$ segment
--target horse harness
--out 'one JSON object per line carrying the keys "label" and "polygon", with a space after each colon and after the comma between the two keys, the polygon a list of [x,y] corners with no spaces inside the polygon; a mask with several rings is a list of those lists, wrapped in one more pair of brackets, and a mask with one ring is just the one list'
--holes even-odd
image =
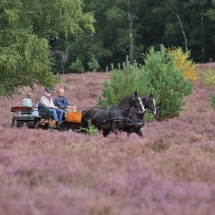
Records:
{"label": "horse harness", "polygon": [[[94,125],[97,126],[104,123],[109,123],[109,129],[111,129],[112,123],[113,122],[125,122],[125,126],[137,125],[141,125],[144,124],[144,120],[143,119],[133,118],[132,119],[132,115],[135,110],[134,108],[130,108],[129,118],[123,115],[124,116],[117,116],[117,110],[121,109],[123,108],[117,108],[117,106],[113,107],[107,107],[106,112],[106,119]],[[113,108],[114,108],[114,117],[110,117],[110,113]],[[96,110],[94,110],[90,119],[92,124],[94,113],[95,115]]]}

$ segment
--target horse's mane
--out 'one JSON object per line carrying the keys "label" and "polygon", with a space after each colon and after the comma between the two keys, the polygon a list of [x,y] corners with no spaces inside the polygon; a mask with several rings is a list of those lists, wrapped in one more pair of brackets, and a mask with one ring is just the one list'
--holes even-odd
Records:
{"label": "horse's mane", "polygon": [[91,107],[86,109],[82,111],[82,115],[86,110],[92,109],[91,108],[106,109],[108,108],[113,109],[111,108],[124,109],[122,107],[118,107],[119,103],[123,102],[125,99],[131,96],[132,96],[136,95],[134,93],[129,95],[128,95],[124,97],[122,97],[124,98],[120,100],[116,105],[104,107],[98,106]]}

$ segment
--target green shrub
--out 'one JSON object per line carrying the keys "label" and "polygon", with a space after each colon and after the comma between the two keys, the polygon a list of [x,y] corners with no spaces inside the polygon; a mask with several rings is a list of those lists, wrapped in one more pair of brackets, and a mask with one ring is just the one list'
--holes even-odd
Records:
{"label": "green shrub", "polygon": [[77,59],[74,63],[73,61],[70,67],[70,69],[74,72],[80,73],[84,72],[84,68],[82,64],[81,59],[80,61],[78,57]]}
{"label": "green shrub", "polygon": [[215,86],[215,71],[210,68],[206,68],[203,72],[202,75],[203,81],[205,86],[210,86],[208,87],[212,86]]}
{"label": "green shrub", "polygon": [[211,93],[209,98],[210,104],[212,108],[215,108],[215,94],[213,94]]}
{"label": "green shrub", "polygon": [[145,122],[149,122],[154,120],[154,116],[150,114],[147,112],[145,113],[144,114],[144,120]]}
{"label": "green shrub", "polygon": [[188,80],[185,80],[185,78],[175,67],[174,60],[172,56],[167,53],[165,48],[162,44],[159,51],[154,51],[154,47],[149,49],[148,53],[144,55],[145,66],[145,70],[149,75],[150,79],[150,83],[155,90],[156,102],[156,106],[157,110],[156,117],[159,121],[164,120],[171,118],[177,117],[182,109],[182,107],[185,103],[184,96],[192,92],[192,84],[190,84]]}
{"label": "green shrub", "polygon": [[80,127],[80,129],[86,132],[87,134],[92,135],[98,136],[98,129],[92,124],[91,123],[90,119],[88,122],[88,128],[84,128]]}
{"label": "green shrub", "polygon": [[[151,92],[155,94],[156,108],[157,108],[156,119],[160,121],[165,120],[179,116],[182,107],[185,103],[184,96],[192,92],[192,85],[179,71],[175,66],[173,56],[167,53],[165,48],[162,44],[159,51],[154,51],[154,47],[150,48],[148,52],[144,54],[144,58],[145,66],[138,65],[135,61],[133,66],[126,57],[126,62],[123,62],[122,69],[119,63],[118,69],[114,69],[112,65],[110,81],[105,80],[103,84],[102,97],[104,98],[99,97],[98,104],[102,106],[114,105],[118,103],[123,97],[132,93],[136,90],[141,97],[145,96]],[[151,121],[152,117],[145,114],[144,119],[147,121]]]}
{"label": "green shrub", "polygon": [[94,73],[97,69],[100,69],[100,66],[98,62],[95,58],[92,58],[91,61],[90,61],[86,64],[88,64],[90,70],[93,70]]}
{"label": "green shrub", "polygon": [[137,90],[138,94],[142,97],[145,96],[151,92],[153,92],[153,89],[149,86],[150,82],[150,78],[149,78],[147,73],[144,70],[143,66],[139,65],[135,62],[134,61],[134,65],[131,65],[127,57],[125,62],[123,62],[122,67],[118,64],[118,69],[116,69],[111,65],[112,67],[110,80],[109,81],[105,80],[103,84],[104,87],[102,91],[102,97],[104,98],[99,97],[98,104],[104,107],[106,106],[110,106],[115,105],[123,98],[128,95],[133,93]]}

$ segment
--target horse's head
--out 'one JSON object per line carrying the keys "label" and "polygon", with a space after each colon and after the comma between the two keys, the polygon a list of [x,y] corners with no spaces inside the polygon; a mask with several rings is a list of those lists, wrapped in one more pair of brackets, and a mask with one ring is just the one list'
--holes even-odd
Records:
{"label": "horse's head", "polygon": [[142,98],[142,103],[143,103],[145,108],[148,109],[149,114],[155,115],[156,113],[156,107],[155,103],[154,94],[151,93],[151,94],[147,96]]}
{"label": "horse's head", "polygon": [[132,94],[125,97],[116,105],[118,107],[116,108],[121,108],[125,110],[127,109],[128,110],[132,107],[134,107],[138,112],[143,113],[145,111],[142,101],[138,95],[136,90],[135,93]]}
{"label": "horse's head", "polygon": [[137,91],[135,91],[135,93],[133,95],[131,102],[131,107],[137,108],[136,109],[139,113],[143,113],[145,110],[145,108],[144,107],[141,99],[137,93]]}

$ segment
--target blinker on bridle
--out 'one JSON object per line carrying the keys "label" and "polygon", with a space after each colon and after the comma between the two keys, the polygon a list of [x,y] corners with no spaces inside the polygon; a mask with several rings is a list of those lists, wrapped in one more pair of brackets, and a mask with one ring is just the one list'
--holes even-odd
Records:
{"label": "blinker on bridle", "polygon": [[[144,112],[145,110],[144,105],[143,105],[141,100],[139,96],[138,99],[140,102],[140,104],[136,106],[138,107],[142,107],[143,110],[141,111]],[[136,99],[134,95],[132,99],[132,100],[136,101]],[[139,110],[139,112],[140,112],[140,111]]]}

